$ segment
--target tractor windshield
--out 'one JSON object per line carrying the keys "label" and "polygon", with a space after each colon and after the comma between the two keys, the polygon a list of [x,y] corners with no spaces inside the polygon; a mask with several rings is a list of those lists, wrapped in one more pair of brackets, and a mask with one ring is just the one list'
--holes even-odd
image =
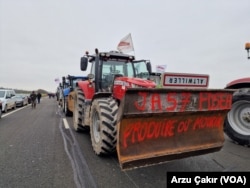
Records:
{"label": "tractor windshield", "polygon": [[146,66],[146,62],[143,60],[139,61],[130,62],[120,61],[103,61],[103,63],[102,76],[105,77],[105,75],[115,75],[117,74],[121,76],[132,77],[148,78],[149,74],[149,73]]}
{"label": "tractor windshield", "polygon": [[110,86],[113,82],[114,78],[115,75],[129,77],[137,77],[141,78],[146,79],[149,77],[149,73],[147,70],[147,68],[145,60],[128,62],[129,61],[124,61],[108,60],[102,62],[102,84],[103,88]]}
{"label": "tractor windshield", "polygon": [[134,61],[133,63],[135,74],[134,78],[135,77],[138,77],[144,79],[148,79],[149,77],[149,73],[147,69],[146,62],[145,60],[140,60],[142,61]]}

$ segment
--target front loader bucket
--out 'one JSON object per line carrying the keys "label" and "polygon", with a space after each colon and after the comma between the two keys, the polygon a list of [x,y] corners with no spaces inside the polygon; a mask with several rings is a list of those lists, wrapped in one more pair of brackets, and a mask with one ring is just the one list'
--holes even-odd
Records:
{"label": "front loader bucket", "polygon": [[219,151],[222,147],[224,142],[224,137],[223,126],[225,117],[231,108],[233,90],[225,90],[181,89],[128,89],[119,107],[118,120],[118,134],[117,151],[120,165],[123,170],[160,163],[172,160]]}

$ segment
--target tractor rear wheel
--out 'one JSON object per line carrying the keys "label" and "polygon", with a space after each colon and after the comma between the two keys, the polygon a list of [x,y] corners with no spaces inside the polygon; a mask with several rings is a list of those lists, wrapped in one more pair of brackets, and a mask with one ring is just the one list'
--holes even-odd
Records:
{"label": "tractor rear wheel", "polygon": [[73,120],[73,124],[75,131],[79,132],[80,131],[89,131],[89,127],[85,125],[84,124],[84,116],[85,98],[83,93],[81,89],[77,87],[76,90],[75,94],[74,107]]}
{"label": "tractor rear wheel", "polygon": [[97,155],[108,154],[113,153],[114,152],[116,148],[117,136],[117,125],[116,127],[117,120],[118,106],[115,100],[111,98],[104,98],[102,99],[97,99],[93,101],[91,109],[91,115],[90,132],[93,150]]}
{"label": "tractor rear wheel", "polygon": [[70,117],[74,114],[69,110],[68,105],[68,101],[65,101],[65,103],[64,112],[67,117]]}
{"label": "tractor rear wheel", "polygon": [[224,132],[235,142],[241,145],[243,145],[250,146],[250,92],[243,92],[240,90],[234,94],[233,98],[233,102],[231,110],[229,111],[225,120],[224,127]]}

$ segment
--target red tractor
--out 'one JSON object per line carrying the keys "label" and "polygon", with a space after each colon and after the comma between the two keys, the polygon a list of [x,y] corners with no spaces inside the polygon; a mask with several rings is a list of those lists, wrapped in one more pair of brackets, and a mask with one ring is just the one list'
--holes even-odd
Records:
{"label": "red tractor", "polygon": [[[246,77],[248,78],[243,78],[235,80],[231,82],[226,85],[225,89],[236,89],[236,90],[233,96],[233,103],[232,108],[229,112],[226,118],[224,128],[225,132],[232,140],[241,145],[243,145],[250,146],[250,77]],[[250,59],[249,53],[250,47],[250,43],[246,43],[245,46],[246,51],[247,49],[248,55],[248,59]]]}
{"label": "red tractor", "polygon": [[[85,130],[89,130],[93,149],[97,155],[103,155],[112,153],[116,151],[122,169],[129,169],[137,167],[161,163],[171,160],[218,151],[222,148],[224,141],[224,134],[223,129],[224,119],[227,113],[231,108],[233,91],[224,89],[216,90],[204,88],[159,88],[156,83],[152,80],[151,63],[147,60],[135,60],[134,56],[113,51],[109,52],[100,52],[96,49],[95,54],[91,55],[87,54],[81,58],[81,70],[86,72],[88,63],[92,64],[88,76],[88,80],[77,82],[75,90],[74,101],[73,123],[76,131]],[[183,81],[192,80],[197,81],[197,74],[192,78],[187,78]],[[171,78],[170,82],[176,82],[183,79],[180,76],[177,80]]]}

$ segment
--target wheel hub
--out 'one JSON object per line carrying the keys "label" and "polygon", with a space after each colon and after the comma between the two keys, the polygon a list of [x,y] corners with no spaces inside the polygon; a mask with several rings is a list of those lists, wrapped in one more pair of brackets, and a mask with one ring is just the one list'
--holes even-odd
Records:
{"label": "wheel hub", "polygon": [[238,133],[244,135],[249,135],[250,133],[250,103],[245,101],[239,101],[235,103],[234,103],[228,117],[229,117],[229,121],[232,128]]}
{"label": "wheel hub", "polygon": [[94,139],[97,144],[99,142],[101,138],[100,135],[100,130],[101,132],[100,127],[100,120],[96,120],[94,124],[93,131],[94,135]]}
{"label": "wheel hub", "polygon": [[248,123],[250,123],[250,112],[248,111],[249,112],[244,112],[242,115],[242,119]]}

